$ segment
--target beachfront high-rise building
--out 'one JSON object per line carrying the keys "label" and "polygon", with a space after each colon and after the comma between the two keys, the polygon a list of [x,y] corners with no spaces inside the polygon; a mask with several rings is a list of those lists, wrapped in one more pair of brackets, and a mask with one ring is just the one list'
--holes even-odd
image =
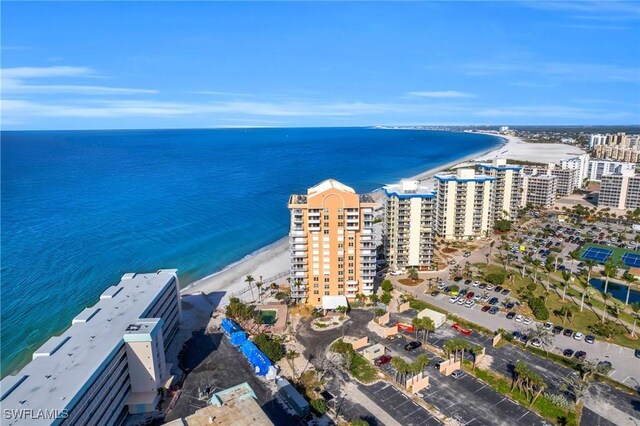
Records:
{"label": "beachfront high-rise building", "polygon": [[635,175],[635,172],[631,170],[624,170],[618,173],[609,175],[604,175],[601,180],[600,192],[598,200],[598,207],[608,207],[616,209],[634,209],[640,207],[640,175]]}
{"label": "beachfront high-rise building", "polygon": [[577,188],[583,187],[584,181],[588,178],[589,168],[590,156],[587,154],[582,155],[560,161],[560,167],[563,169],[576,169],[580,172],[578,173],[579,185]]}
{"label": "beachfront high-rise building", "polygon": [[589,165],[587,175],[586,177],[591,181],[601,181],[602,176],[619,173],[625,170],[635,170],[635,164],[628,162],[622,162],[600,159],[589,160]]}
{"label": "beachfront high-rise building", "polygon": [[607,135],[599,134],[593,134],[589,135],[589,148],[593,149],[595,147],[601,145],[605,145],[607,140]]}
{"label": "beachfront high-rise building", "polygon": [[[160,400],[158,389],[163,387],[169,378],[170,367],[165,360],[165,352],[178,328],[181,314],[178,279],[175,270],[161,270],[156,273],[140,274],[125,274],[119,283],[105,290],[96,304],[87,308],[74,318],[70,327],[60,335],[52,337],[33,354],[32,359],[18,374],[5,377],[0,384],[2,407],[6,413],[21,413],[22,419],[4,415],[3,425],[27,424],[32,425],[105,425],[120,424],[127,415],[155,411]],[[32,418],[42,412],[41,418]]]}
{"label": "beachfront high-rise building", "polygon": [[577,169],[569,169],[571,168],[563,169],[558,167],[551,169],[551,175],[557,177],[556,192],[556,197],[562,197],[570,195],[574,192],[575,189],[580,187],[580,179],[579,175],[580,171]]}
{"label": "beachfront high-rise building", "polygon": [[516,219],[521,200],[522,184],[522,167],[515,165],[508,165],[506,159],[496,159],[490,164],[478,164],[478,171],[482,174],[496,178],[493,195],[492,215],[494,219],[500,219],[505,218],[511,220]]}
{"label": "beachfront high-rise building", "polygon": [[435,219],[435,228],[438,235],[446,240],[458,239],[472,239],[480,237],[487,237],[492,227],[493,188],[496,178],[491,176],[476,174],[474,169],[463,168],[457,170],[455,174],[439,174],[434,176],[437,184],[437,207]]}
{"label": "beachfront high-rise building", "polygon": [[556,199],[557,185],[558,178],[556,176],[545,174],[538,174],[536,175],[524,175],[523,180],[522,204],[525,205],[541,206],[547,208],[552,206]]}
{"label": "beachfront high-rise building", "polygon": [[370,194],[358,194],[351,188],[333,179],[328,179],[311,188],[303,195],[291,195],[288,204],[291,215],[290,238],[291,260],[291,296],[298,301],[317,306],[323,305],[323,296],[343,296],[353,298],[360,293],[367,295],[372,293],[376,267],[376,246],[373,230],[373,215],[376,205]]}
{"label": "beachfront high-rise building", "polygon": [[436,194],[433,184],[414,181],[403,181],[398,184],[385,186],[384,191],[386,196],[385,211],[385,218],[383,230],[383,242],[387,261],[392,269],[414,267],[419,270],[431,270],[434,249],[433,240],[434,235],[433,220],[436,207]]}

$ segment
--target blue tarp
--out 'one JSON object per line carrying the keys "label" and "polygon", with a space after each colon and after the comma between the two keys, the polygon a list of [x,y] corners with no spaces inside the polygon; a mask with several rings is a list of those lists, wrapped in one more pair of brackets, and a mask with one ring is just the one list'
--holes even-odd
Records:
{"label": "blue tarp", "polygon": [[221,325],[224,331],[227,336],[231,336],[234,333],[239,331],[243,331],[241,327],[234,321],[230,319],[226,318],[222,318],[222,323]]}
{"label": "blue tarp", "polygon": [[253,342],[246,340],[240,348],[241,351],[250,363],[255,368],[256,374],[261,376],[267,374],[269,368],[272,364],[266,355],[259,350]]}
{"label": "blue tarp", "polygon": [[232,345],[238,347],[236,346],[241,346],[246,340],[247,342],[247,336],[245,332],[243,331],[238,331],[231,334],[230,339]]}

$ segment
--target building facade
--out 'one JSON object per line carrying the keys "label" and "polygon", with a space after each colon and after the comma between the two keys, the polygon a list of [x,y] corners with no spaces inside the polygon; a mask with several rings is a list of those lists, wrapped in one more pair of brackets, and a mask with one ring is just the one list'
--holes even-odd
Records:
{"label": "building facade", "polygon": [[640,162],[640,151],[635,147],[633,148],[615,145],[601,145],[595,147],[594,154],[596,157],[613,160],[627,162]]}
{"label": "building facade", "polygon": [[617,209],[634,209],[640,207],[640,177],[630,170],[626,170],[619,173],[608,175],[604,175],[601,180],[600,192],[598,200],[598,207],[607,207]]}
{"label": "building facade", "polygon": [[579,172],[579,185],[577,188],[584,186],[584,180],[588,179],[589,171],[589,165],[590,157],[587,153],[579,156],[564,160],[561,160],[560,164],[560,168],[565,169],[577,169]]}
{"label": "building facade", "polygon": [[121,424],[128,414],[155,411],[160,399],[158,391],[169,378],[170,367],[165,360],[165,351],[178,328],[181,315],[178,278],[175,270],[161,270],[156,273],[144,274],[124,274],[120,283],[105,290],[96,304],[84,310],[73,319],[71,326],[61,335],[52,337],[33,354],[32,360],[18,374],[6,377],[1,382],[3,410],[48,410],[43,418],[4,418],[3,425],[29,424],[34,425],[116,425]]}
{"label": "building facade", "polygon": [[494,220],[505,218],[511,220],[516,220],[522,196],[522,167],[515,165],[508,165],[505,159],[496,159],[490,164],[478,164],[478,172],[496,179],[493,193],[492,216]]}
{"label": "building facade", "polygon": [[493,188],[496,178],[490,176],[476,174],[474,169],[458,169],[455,174],[439,174],[434,177],[437,185],[437,204],[435,226],[437,234],[446,240],[474,239],[480,237],[487,237],[492,227]]}
{"label": "building facade", "polygon": [[574,192],[575,189],[581,187],[580,172],[578,169],[569,169],[555,168],[551,170],[551,175],[557,177],[556,197],[562,197],[570,195]]}
{"label": "building facade", "polygon": [[385,186],[384,191],[386,196],[385,209],[385,217],[383,229],[383,240],[385,255],[390,267],[394,269],[413,267],[420,270],[431,270],[434,247],[433,241],[434,237],[433,220],[436,207],[436,193],[432,184],[413,181],[403,181],[399,184]]}
{"label": "building facade", "polygon": [[556,198],[557,184],[557,177],[555,176],[544,174],[537,175],[524,175],[523,180],[523,195],[522,200],[524,205],[541,206],[547,208],[552,206]]}
{"label": "building facade", "polygon": [[373,284],[376,271],[376,247],[373,230],[373,212],[376,205],[372,197],[367,194],[358,194],[351,188],[333,179],[328,179],[311,188],[303,195],[291,195],[288,205],[291,215],[290,239],[291,261],[291,296],[297,301],[321,307],[323,296],[343,296],[353,298],[360,293],[367,295],[373,293]]}
{"label": "building facade", "polygon": [[611,174],[620,173],[625,170],[635,170],[635,163],[623,162],[600,159],[589,160],[589,165],[587,178],[591,181],[601,181],[602,176]]}

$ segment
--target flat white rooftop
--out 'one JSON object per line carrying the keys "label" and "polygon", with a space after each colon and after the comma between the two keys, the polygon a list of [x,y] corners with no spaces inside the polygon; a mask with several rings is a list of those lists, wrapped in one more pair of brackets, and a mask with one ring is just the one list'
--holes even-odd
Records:
{"label": "flat white rooftop", "polygon": [[435,196],[435,186],[432,180],[422,181],[408,181],[404,180],[399,183],[386,185],[383,188],[387,196],[396,196],[400,198],[423,197],[431,197]]}
{"label": "flat white rooftop", "polygon": [[[52,337],[34,353],[34,359],[15,376],[8,376],[0,382],[0,399],[3,410],[56,410],[61,411],[66,408],[70,411],[87,384],[101,371],[101,367],[120,346],[127,327],[145,315],[148,308],[168,285],[177,285],[170,283],[176,270],[161,270],[156,273],[134,274],[126,274],[118,284],[110,287],[102,294],[99,301],[93,306],[82,311],[73,321],[71,326],[59,336]],[[26,420],[26,424],[52,424],[52,419]],[[17,424],[17,420],[3,419],[3,426]]]}

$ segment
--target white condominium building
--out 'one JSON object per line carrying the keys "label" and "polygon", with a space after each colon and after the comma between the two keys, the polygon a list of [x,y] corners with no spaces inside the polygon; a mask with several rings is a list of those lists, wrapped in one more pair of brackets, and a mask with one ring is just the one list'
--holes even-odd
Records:
{"label": "white condominium building", "polygon": [[587,178],[591,181],[601,181],[602,176],[612,174],[619,173],[625,170],[635,170],[635,163],[623,162],[599,159],[589,160],[589,165]]}
{"label": "white condominium building", "polygon": [[490,176],[476,174],[474,169],[458,169],[456,174],[439,174],[434,177],[437,184],[437,206],[435,226],[437,234],[446,240],[459,239],[470,239],[488,236],[493,224],[491,212],[493,204],[493,188],[496,178]]}
{"label": "white condominium building", "polygon": [[596,146],[603,145],[605,145],[607,141],[607,135],[597,134],[593,134],[589,136],[589,148],[593,148],[592,149]]}
{"label": "white condominium building", "polygon": [[562,197],[567,196],[572,194],[575,189],[580,187],[581,181],[579,175],[580,171],[577,169],[567,169],[555,168],[551,170],[551,175],[557,177],[556,197]]}
{"label": "white condominium building", "polygon": [[360,293],[367,295],[372,293],[376,271],[376,248],[373,230],[373,212],[376,205],[370,194],[358,194],[351,188],[333,179],[328,179],[307,190],[307,194],[290,196],[288,205],[291,213],[290,241],[291,259],[291,295],[296,300],[316,306],[323,306],[323,296],[343,296],[353,298]]}
{"label": "white condominium building", "polygon": [[636,175],[633,170],[624,170],[619,173],[608,175],[604,175],[601,180],[600,192],[598,200],[598,207],[608,207],[616,209],[634,209],[640,207],[640,176]]}
{"label": "white condominium building", "polygon": [[386,198],[385,209],[385,220],[383,230],[383,240],[386,257],[391,268],[395,269],[411,267],[421,270],[430,270],[432,265],[433,245],[433,219],[436,207],[436,193],[432,183],[423,183],[416,181],[403,181],[399,184],[384,186]]}
{"label": "white condominium building", "polygon": [[542,206],[547,208],[553,205],[556,197],[557,183],[558,178],[556,176],[544,174],[540,174],[536,175],[524,175],[523,180],[523,188],[522,201],[524,205]]}
{"label": "white condominium building", "polygon": [[579,186],[577,187],[582,187],[585,180],[588,178],[590,157],[587,153],[579,156],[564,160],[561,160],[560,165],[561,169],[577,169],[579,172],[578,180],[579,178]]}
{"label": "white condominium building", "polygon": [[155,411],[160,399],[158,389],[163,387],[169,378],[170,367],[165,363],[165,351],[178,328],[181,315],[178,279],[175,270],[161,270],[156,273],[140,274],[125,274],[119,283],[105,290],[96,304],[87,308],[74,318],[70,327],[61,335],[52,337],[33,354],[32,361],[15,375],[5,377],[0,384],[4,425],[120,425],[127,415]]}
{"label": "white condominium building", "polygon": [[494,219],[500,219],[504,217],[511,220],[515,220],[521,203],[522,183],[522,167],[515,165],[508,165],[505,159],[496,159],[490,164],[478,164],[478,172],[496,179],[494,187],[493,196],[492,215]]}

